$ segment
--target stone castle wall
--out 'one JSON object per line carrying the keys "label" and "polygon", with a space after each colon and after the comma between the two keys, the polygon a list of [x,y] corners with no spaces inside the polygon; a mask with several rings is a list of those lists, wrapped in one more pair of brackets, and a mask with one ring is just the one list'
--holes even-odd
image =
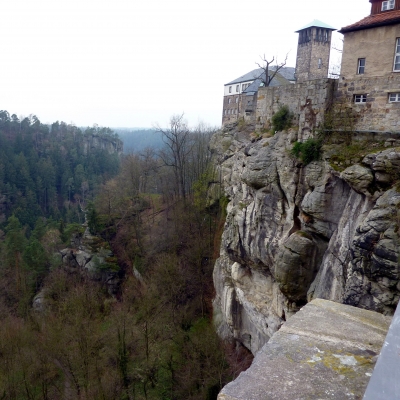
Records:
{"label": "stone castle wall", "polygon": [[299,126],[299,134],[301,138],[307,138],[311,132],[323,122],[325,113],[332,103],[333,99],[336,80],[327,78],[277,87],[270,87],[260,88],[258,92],[257,104],[255,116],[255,120],[257,129],[271,129],[271,117],[278,111],[281,105],[287,105],[294,116],[293,124]]}

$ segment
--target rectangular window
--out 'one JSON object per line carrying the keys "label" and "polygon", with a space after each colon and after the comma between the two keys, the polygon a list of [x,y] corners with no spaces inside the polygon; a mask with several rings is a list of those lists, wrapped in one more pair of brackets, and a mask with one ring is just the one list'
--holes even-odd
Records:
{"label": "rectangular window", "polygon": [[236,85],[236,92],[239,92],[239,85]]}
{"label": "rectangular window", "polygon": [[238,97],[236,97],[235,102],[238,103]]}
{"label": "rectangular window", "polygon": [[364,74],[365,70],[365,60],[366,62],[365,58],[359,58],[358,61],[357,74]]}
{"label": "rectangular window", "polygon": [[366,103],[367,97],[367,95],[365,94],[360,94],[358,95],[354,95],[354,103]]}
{"label": "rectangular window", "polygon": [[393,70],[396,71],[400,71],[400,38],[397,38],[396,41],[396,45],[394,61],[394,66]]}
{"label": "rectangular window", "polygon": [[233,92],[232,91],[232,86],[229,86],[229,93]]}
{"label": "rectangular window", "polygon": [[400,92],[396,92],[398,93],[389,93],[389,102],[400,102]]}
{"label": "rectangular window", "polygon": [[382,4],[382,11],[391,10],[389,9],[394,9],[395,1],[396,0],[389,0],[387,1],[383,1]]}

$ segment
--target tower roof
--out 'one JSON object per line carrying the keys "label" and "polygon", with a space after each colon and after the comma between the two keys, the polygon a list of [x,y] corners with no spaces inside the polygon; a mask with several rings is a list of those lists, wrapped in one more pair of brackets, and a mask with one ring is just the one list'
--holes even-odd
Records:
{"label": "tower roof", "polygon": [[335,30],[337,29],[329,25],[316,19],[313,20],[313,21],[296,31],[295,31],[296,33],[309,28],[314,27],[322,28],[330,30]]}

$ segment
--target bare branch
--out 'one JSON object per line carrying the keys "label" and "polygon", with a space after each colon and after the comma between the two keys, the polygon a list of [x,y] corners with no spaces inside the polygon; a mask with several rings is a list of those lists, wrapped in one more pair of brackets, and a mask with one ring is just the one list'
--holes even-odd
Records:
{"label": "bare branch", "polygon": [[[262,58],[261,56],[262,63],[261,64],[256,62],[256,65],[263,70],[259,77],[256,77],[261,80],[264,85],[264,86],[268,87],[277,74],[286,64],[288,57],[288,53],[287,53],[283,62],[279,63],[278,64],[278,59],[276,59],[277,60],[276,65],[272,66],[271,64],[276,60],[274,56],[271,60],[267,60],[265,53]],[[270,68],[273,67],[274,69]]]}

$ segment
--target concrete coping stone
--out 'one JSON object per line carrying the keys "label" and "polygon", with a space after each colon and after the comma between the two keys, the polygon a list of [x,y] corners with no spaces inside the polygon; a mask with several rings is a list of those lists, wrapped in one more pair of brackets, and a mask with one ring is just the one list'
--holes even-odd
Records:
{"label": "concrete coping stone", "polygon": [[277,399],[281,400],[324,399],[361,399],[364,393],[391,322],[391,318],[378,313],[321,299],[315,299],[290,318],[258,353],[249,369],[241,373],[238,378],[224,387],[218,396],[218,400],[261,400]]}

